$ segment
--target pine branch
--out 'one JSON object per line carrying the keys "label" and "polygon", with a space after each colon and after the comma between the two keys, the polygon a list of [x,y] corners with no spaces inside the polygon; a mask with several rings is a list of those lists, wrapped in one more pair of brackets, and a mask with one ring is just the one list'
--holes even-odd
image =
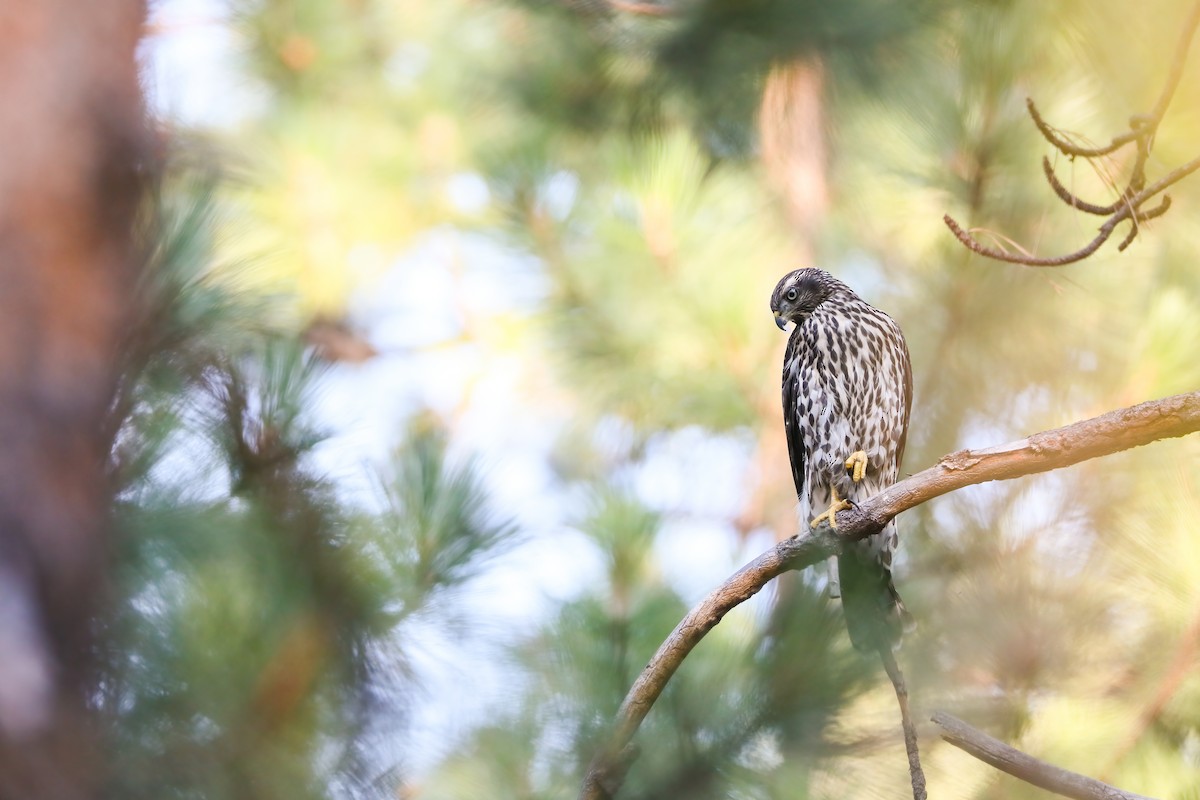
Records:
{"label": "pine branch", "polygon": [[734,574],[689,612],[666,639],[625,696],[609,738],[590,763],[580,794],[581,800],[596,800],[615,797],[636,754],[630,741],[678,667],[701,639],[733,608],[752,597],[771,580],[786,571],[804,569],[837,553],[844,542],[861,539],[878,532],[901,512],[965,486],[1046,472],[1165,439],[1179,437],[1200,431],[1200,391],[1131,406],[1002,445],[979,450],[963,450],[944,456],[932,467],[899,482],[856,507],[837,514],[838,529],[834,532],[826,523],[780,542]]}
{"label": "pine branch", "polygon": [[[943,216],[944,222],[959,241],[973,252],[993,259],[1026,266],[1043,267],[1062,266],[1082,260],[1096,252],[1110,237],[1120,223],[1129,220],[1134,223],[1130,232],[1118,247],[1120,251],[1125,250],[1140,229],[1140,223],[1162,216],[1171,206],[1171,197],[1165,194],[1159,205],[1144,211],[1140,210],[1141,205],[1200,168],[1200,156],[1177,168],[1150,186],[1131,196],[1124,196],[1118,202],[1119,208],[1100,228],[1093,240],[1078,250],[1061,256],[1049,257],[1038,257],[1030,255],[1016,255],[982,244],[948,215]],[[1100,213],[1103,209],[1078,199],[1067,192],[1068,202],[1079,209],[1091,213]],[[1051,185],[1058,183],[1055,177]]]}
{"label": "pine branch", "polygon": [[1159,97],[1150,113],[1133,116],[1129,122],[1129,130],[1115,136],[1108,145],[1092,148],[1076,145],[1046,121],[1032,99],[1027,99],[1027,108],[1035,126],[1048,143],[1072,160],[1102,158],[1129,144],[1134,144],[1137,152],[1128,182],[1118,198],[1107,206],[1091,203],[1076,196],[1059,181],[1049,160],[1043,159],[1043,169],[1050,186],[1058,197],[1072,207],[1083,212],[1108,217],[1092,240],[1075,251],[1060,256],[1040,257],[1027,253],[1015,254],[983,244],[949,215],[944,216],[944,222],[958,240],[972,252],[1000,261],[1034,267],[1057,267],[1083,260],[1098,250],[1111,236],[1120,223],[1130,221],[1130,230],[1117,248],[1123,252],[1140,232],[1141,223],[1162,215],[1170,208],[1171,198],[1166,194],[1153,208],[1143,209],[1144,204],[1200,168],[1200,158],[1192,159],[1146,188],[1145,166],[1151,152],[1156,134],[1180,81],[1195,33],[1200,24],[1200,0],[1198,0],[1184,21],[1168,75]]}
{"label": "pine branch", "polygon": [[1069,771],[1030,756],[972,727],[966,723],[944,712],[933,713],[932,721],[942,729],[942,739],[980,760],[1023,781],[1051,792],[1078,800],[1151,800],[1144,796],[1121,790],[1089,777]]}

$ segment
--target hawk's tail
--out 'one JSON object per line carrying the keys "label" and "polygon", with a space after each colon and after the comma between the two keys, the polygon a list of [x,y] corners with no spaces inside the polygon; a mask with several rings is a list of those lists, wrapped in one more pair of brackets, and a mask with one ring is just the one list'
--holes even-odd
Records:
{"label": "hawk's tail", "polygon": [[838,558],[838,570],[841,586],[843,610],[850,639],[855,648],[864,652],[875,653],[880,647],[897,648],[904,633],[914,627],[912,618],[893,584],[890,566],[870,547],[855,547],[843,552]]}

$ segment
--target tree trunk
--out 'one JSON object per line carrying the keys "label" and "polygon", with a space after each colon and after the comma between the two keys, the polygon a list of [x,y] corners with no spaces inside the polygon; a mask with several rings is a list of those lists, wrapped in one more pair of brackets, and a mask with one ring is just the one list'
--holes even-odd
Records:
{"label": "tree trunk", "polygon": [[101,3],[43,0],[33,3],[0,1],[0,380],[0,798],[73,800],[93,796],[99,779],[97,747],[86,704],[91,622],[100,602],[106,559],[106,532],[110,495],[104,476],[109,442],[104,422],[116,380],[118,350],[136,273],[132,233],[148,142],[134,57],[145,11],[140,0],[111,0]]}

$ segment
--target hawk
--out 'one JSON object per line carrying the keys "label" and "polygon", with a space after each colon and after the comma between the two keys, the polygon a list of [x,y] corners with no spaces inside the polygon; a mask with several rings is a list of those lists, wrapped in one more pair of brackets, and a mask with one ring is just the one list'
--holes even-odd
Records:
{"label": "hawk", "polygon": [[[794,322],[783,362],[782,391],[785,431],[801,517],[815,527],[824,518],[836,529],[836,512],[868,498],[895,482],[905,447],[912,395],[911,359],[901,329],[890,317],[868,304],[843,283],[821,269],[807,268],[793,271],[778,282],[769,302],[781,331]],[[837,577],[831,577],[831,594],[837,595],[838,577],[848,632],[856,649],[871,652],[897,644],[909,618],[891,579],[892,556],[898,540],[894,519],[879,533],[850,546],[837,557]]]}

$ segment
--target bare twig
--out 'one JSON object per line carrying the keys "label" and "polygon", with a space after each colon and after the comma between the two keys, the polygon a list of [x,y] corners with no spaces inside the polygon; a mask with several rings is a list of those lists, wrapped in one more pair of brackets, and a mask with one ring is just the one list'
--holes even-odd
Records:
{"label": "bare twig", "polygon": [[949,215],[944,215],[944,221],[956,238],[971,251],[983,256],[997,260],[1029,266],[1044,267],[1052,267],[1061,266],[1081,260],[1091,255],[1111,236],[1115,223],[1111,220],[1101,227],[1100,232],[1089,244],[1072,253],[1055,257],[1042,257],[1017,255],[987,246],[977,241],[970,233],[966,231]]}
{"label": "bare twig", "polygon": [[[982,244],[948,215],[944,215],[944,221],[958,240],[972,251],[989,258],[1027,266],[1042,267],[1055,267],[1077,262],[1089,256],[1108,240],[1119,223],[1132,219],[1135,227],[1131,234],[1137,234],[1137,223],[1163,215],[1170,205],[1170,196],[1164,196],[1161,204],[1145,212],[1138,210],[1145,201],[1155,196],[1200,168],[1200,156],[1174,170],[1166,176],[1121,203],[1121,207],[1101,226],[1097,235],[1092,241],[1077,251],[1057,257],[1041,257],[1018,255],[995,249]],[[1119,247],[1123,251],[1133,239],[1130,234]]]}
{"label": "bare twig", "polygon": [[1108,205],[1104,206],[1097,205],[1080,199],[1069,190],[1059,181],[1049,158],[1043,156],[1043,170],[1046,178],[1055,192],[1064,202],[1073,207],[1084,212],[1100,216],[1107,216],[1117,211],[1123,205],[1123,200],[1119,199]]}
{"label": "bare twig", "polygon": [[1027,108],[1032,118],[1034,123],[1045,139],[1065,155],[1072,157],[1094,158],[1110,154],[1126,144],[1135,141],[1138,131],[1131,130],[1118,135],[1106,146],[1094,148],[1081,147],[1065,139],[1059,134],[1058,130],[1045,121],[1032,99],[1027,99]]}
{"label": "bare twig", "polygon": [[659,648],[626,695],[608,739],[590,763],[580,794],[581,800],[614,798],[635,755],[629,745],[639,726],[677,669],[700,640],[733,608],[756,594],[766,583],[786,571],[803,569],[836,553],[845,541],[861,539],[878,532],[897,514],[956,489],[993,480],[1005,480],[1052,470],[1162,440],[1200,431],[1200,392],[1192,392],[1109,412],[1101,416],[1037,434],[1004,445],[978,450],[963,450],[944,456],[932,467],[899,482],[861,504],[837,514],[838,531],[831,530],[826,523],[777,544],[738,571],[688,613]]}
{"label": "bare twig", "polygon": [[1150,800],[1144,796],[1121,790],[1089,777],[1069,771],[1030,756],[972,727],[966,723],[944,712],[933,713],[932,721],[941,728],[941,735],[944,740],[988,764],[1021,780],[1060,795],[1078,800]]}
{"label": "bare twig", "polygon": [[1137,154],[1127,184],[1115,201],[1106,205],[1092,203],[1079,198],[1059,181],[1048,158],[1043,158],[1043,170],[1052,189],[1059,198],[1077,210],[1108,218],[1092,241],[1073,252],[1058,257],[1040,257],[1029,255],[1016,255],[983,245],[947,214],[944,221],[958,240],[971,251],[992,259],[1029,266],[1054,267],[1077,262],[1093,254],[1109,239],[1117,226],[1128,219],[1133,225],[1117,249],[1124,251],[1140,231],[1140,223],[1162,215],[1170,206],[1170,198],[1165,195],[1159,205],[1147,211],[1141,209],[1143,204],[1200,167],[1200,157],[1173,171],[1150,187],[1146,187],[1145,168],[1158,129],[1180,81],[1195,32],[1200,23],[1200,0],[1198,0],[1185,21],[1164,87],[1150,114],[1132,116],[1129,130],[1114,137],[1109,144],[1098,147],[1082,147],[1071,142],[1045,120],[1032,99],[1027,99],[1027,107],[1034,124],[1045,139],[1060,152],[1073,160],[1077,158],[1091,159],[1102,158],[1131,143],[1137,147]]}
{"label": "bare twig", "polygon": [[885,644],[879,651],[883,664],[895,691],[901,714],[902,728],[909,765],[910,777],[914,800],[927,800],[926,779],[920,761],[916,728],[911,716],[908,700],[908,692],[903,674],[890,647]]}

